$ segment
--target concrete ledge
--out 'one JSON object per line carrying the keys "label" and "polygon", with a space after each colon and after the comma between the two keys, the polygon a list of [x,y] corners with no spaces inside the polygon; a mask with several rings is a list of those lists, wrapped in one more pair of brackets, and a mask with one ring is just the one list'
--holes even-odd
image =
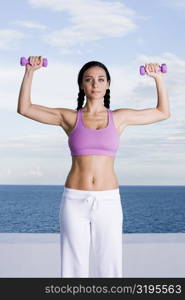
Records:
{"label": "concrete ledge", "polygon": [[[173,278],[178,277],[185,278],[185,262],[184,258],[185,248],[185,233],[161,233],[153,234],[123,234],[123,268],[124,272],[123,277],[130,277],[158,278],[162,277],[167,278]],[[41,233],[36,234],[28,233],[0,233],[0,277],[15,277],[19,278],[22,277],[26,278],[35,277],[55,278],[60,277],[60,238],[59,234],[47,234]],[[93,277],[93,266],[91,258],[90,269],[90,277]]]}

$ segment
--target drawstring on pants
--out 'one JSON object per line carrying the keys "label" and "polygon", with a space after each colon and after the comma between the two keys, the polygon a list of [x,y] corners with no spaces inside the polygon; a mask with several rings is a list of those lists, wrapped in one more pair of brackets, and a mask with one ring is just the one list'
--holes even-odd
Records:
{"label": "drawstring on pants", "polygon": [[98,199],[95,197],[91,195],[90,195],[86,198],[85,199],[86,203],[88,203],[92,204],[92,210],[96,210],[98,207]]}

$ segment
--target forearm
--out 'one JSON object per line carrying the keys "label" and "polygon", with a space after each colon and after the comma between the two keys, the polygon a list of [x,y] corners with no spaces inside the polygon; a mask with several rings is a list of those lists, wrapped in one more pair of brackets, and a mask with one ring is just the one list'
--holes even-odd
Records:
{"label": "forearm", "polygon": [[162,76],[158,78],[155,78],[155,80],[157,91],[157,104],[156,109],[157,109],[165,115],[169,116],[170,114],[170,109],[168,97],[167,91],[166,89],[164,80]]}
{"label": "forearm", "polygon": [[31,70],[27,70],[24,75],[20,90],[19,95],[18,101],[17,112],[22,114],[30,107],[32,103],[31,102],[31,87],[33,76],[33,71]]}

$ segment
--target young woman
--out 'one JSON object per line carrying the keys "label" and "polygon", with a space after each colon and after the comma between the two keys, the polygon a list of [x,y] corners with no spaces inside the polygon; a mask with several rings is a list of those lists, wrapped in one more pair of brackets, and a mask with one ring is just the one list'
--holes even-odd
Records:
{"label": "young woman", "polygon": [[[69,137],[68,142],[72,157],[72,166],[66,180],[60,206],[59,218],[60,224],[61,258],[61,277],[89,277],[89,257],[90,245],[92,245],[94,269],[96,273],[93,277],[123,277],[122,262],[122,233],[123,215],[119,187],[114,168],[114,162],[119,143],[119,139],[126,126],[133,125],[145,125],[167,119],[170,115],[168,99],[163,77],[158,64],[145,64],[146,73],[155,80],[158,98],[156,107],[139,110],[121,108],[114,111],[110,109],[110,75],[105,65],[96,61],[89,62],[82,67],[78,75],[79,94],[77,100],[78,104],[76,110],[65,108],[51,108],[31,103],[30,94],[33,73],[42,66],[42,57],[30,57],[30,62],[25,68],[25,72],[19,95],[17,112],[28,118],[47,124],[61,126]],[[87,101],[83,107],[85,96]]]}

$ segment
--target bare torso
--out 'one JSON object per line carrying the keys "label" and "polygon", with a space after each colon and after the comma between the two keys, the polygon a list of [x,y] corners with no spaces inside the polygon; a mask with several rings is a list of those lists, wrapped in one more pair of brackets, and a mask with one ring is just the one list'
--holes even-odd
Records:
{"label": "bare torso", "polygon": [[[87,190],[97,190],[95,191],[114,189],[118,188],[119,186],[116,175],[114,169],[114,165],[115,157],[98,155],[86,155],[82,156],[73,156],[71,169],[69,173],[65,182],[65,187],[74,189]],[[83,121],[87,127],[97,130],[107,127],[108,119],[106,110],[97,116],[93,117],[88,116],[84,110],[83,115]],[[66,110],[66,113],[63,119],[62,127],[68,136],[70,132],[71,132],[75,125],[77,116],[77,111],[69,109],[70,110]],[[125,127],[120,121],[117,114],[116,109],[113,113],[113,117],[114,123],[119,134],[120,135],[123,131]]]}

